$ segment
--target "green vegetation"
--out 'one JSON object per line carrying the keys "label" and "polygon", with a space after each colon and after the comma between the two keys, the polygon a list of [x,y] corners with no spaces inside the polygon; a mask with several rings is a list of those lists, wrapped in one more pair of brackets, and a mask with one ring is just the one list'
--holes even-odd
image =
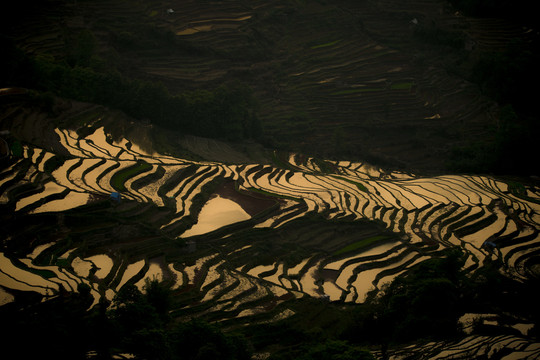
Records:
{"label": "green vegetation", "polygon": [[514,195],[518,197],[523,197],[527,196],[527,192],[526,189],[522,183],[515,181],[508,181],[507,183],[509,191]]}
{"label": "green vegetation", "polygon": [[371,92],[376,92],[383,91],[386,89],[382,88],[357,88],[353,89],[343,90],[331,93],[330,95],[346,95],[358,93]]}
{"label": "green vegetation", "polygon": [[406,275],[399,277],[377,295],[371,294],[363,305],[355,311],[355,318],[351,326],[346,333],[350,341],[361,343],[368,342],[379,343],[382,347],[383,353],[390,343],[409,342],[416,339],[431,340],[441,338],[448,339],[459,334],[459,330],[457,321],[461,313],[460,305],[459,286],[464,277],[460,272],[462,261],[458,252],[449,254],[443,258],[424,261]]}
{"label": "green vegetation", "polygon": [[[473,63],[466,77],[478,85],[483,93],[501,105],[497,116],[498,120],[495,126],[489,129],[492,141],[479,140],[468,145],[455,148],[450,159],[449,169],[454,171],[487,172],[502,174],[530,175],[539,171],[538,164],[532,163],[528,155],[536,152],[534,135],[540,131],[540,124],[538,120],[534,92],[530,90],[540,78],[540,71],[537,65],[540,60],[538,37],[527,39],[512,38],[507,45],[496,51],[480,52]],[[497,16],[511,19],[519,23],[527,23],[528,16],[513,18],[516,13],[526,14],[522,7],[529,7],[523,1],[511,6],[502,1],[487,2],[483,1],[463,1],[452,1],[454,5],[468,13],[477,16]]]}
{"label": "green vegetation", "polygon": [[124,185],[126,181],[130,178],[142,173],[146,172],[152,169],[152,165],[149,164],[144,161],[140,160],[134,165],[117,172],[112,176],[110,181],[113,188],[118,191],[122,192],[127,190]]}
{"label": "green vegetation", "polygon": [[336,168],[335,164],[325,160],[317,158],[314,158],[313,161],[318,168],[319,168],[321,173],[326,174],[331,174],[336,172]]}
{"label": "green vegetation", "polygon": [[11,154],[16,157],[21,158],[23,157],[23,147],[20,141],[16,140],[12,142],[10,146]]}
{"label": "green vegetation", "polygon": [[362,184],[349,179],[338,176],[332,176],[338,179],[343,180],[352,184],[353,184],[361,191],[368,193],[368,189]]}
{"label": "green vegetation", "polygon": [[269,348],[273,349],[270,360],[291,360],[295,359],[310,360],[319,360],[334,359],[351,360],[355,359],[364,360],[375,360],[374,356],[369,352],[370,348],[357,343],[353,343],[344,338],[344,332],[350,325],[351,318],[348,307],[329,303],[315,299],[300,299],[293,304],[293,308],[296,314],[289,318],[273,323],[253,324],[246,329],[246,337],[253,345],[255,349],[263,348]]}
{"label": "green vegetation", "polygon": [[391,84],[390,88],[393,90],[409,90],[415,85],[411,82],[404,82],[406,83],[401,83]]}
{"label": "green vegetation", "polygon": [[313,46],[309,47],[312,49],[316,49],[328,47],[335,45],[341,41],[342,40],[337,40],[327,43]]}
{"label": "green vegetation", "polygon": [[295,359],[304,360],[325,360],[329,359],[340,360],[375,360],[375,358],[369,351],[357,346],[352,345],[343,340],[326,340],[325,342],[319,343],[314,342],[304,346],[301,350],[290,354],[285,354],[275,355],[270,358],[272,360],[291,360]]}
{"label": "green vegetation", "polygon": [[[369,93],[386,91],[386,88],[367,88],[362,87],[358,88],[343,90],[333,92],[329,95],[346,95],[360,93]],[[390,90],[410,90],[414,84],[410,82],[406,82],[402,83],[390,84]]]}
{"label": "green vegetation", "polygon": [[381,243],[381,241],[389,239],[389,236],[385,235],[379,235],[364,239],[357,242],[350,244],[343,248],[334,252],[334,256],[354,251],[360,251],[365,249],[378,243]]}
{"label": "green vegetation", "polygon": [[515,196],[519,198],[521,198],[533,203],[540,204],[540,200],[529,196],[529,195],[526,188],[523,183],[520,182],[515,180],[507,180],[506,182],[508,186],[508,190]]}
{"label": "green vegetation", "polygon": [[30,267],[29,267],[16,258],[10,259],[13,264],[19,268],[34,274],[36,274],[46,279],[49,279],[55,277],[56,275],[55,273],[49,270],[43,269],[37,269]]}

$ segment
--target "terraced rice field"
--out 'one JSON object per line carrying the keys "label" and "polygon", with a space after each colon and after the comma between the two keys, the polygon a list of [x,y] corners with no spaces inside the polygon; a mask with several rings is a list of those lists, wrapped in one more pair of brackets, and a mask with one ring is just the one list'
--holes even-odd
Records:
{"label": "terraced rice field", "polygon": [[396,351],[391,354],[390,359],[396,360],[405,358],[414,354],[415,358],[422,359],[435,359],[439,360],[454,359],[488,358],[515,359],[530,360],[537,359],[540,355],[540,344],[536,343],[532,344],[517,336],[511,335],[502,335],[494,337],[477,335],[467,337],[461,340],[452,342],[433,342],[418,346],[414,345]]}
{"label": "terraced rice field", "polygon": [[[540,190],[537,186],[518,185],[487,176],[456,176],[424,177],[402,172],[388,172],[365,163],[320,160],[293,153],[282,159],[287,168],[265,165],[190,161],[143,150],[129,139],[113,140],[101,126],[83,137],[71,130],[57,128],[55,132],[62,146],[72,155],[65,158],[29,144],[25,145],[22,158],[13,158],[0,174],[2,216],[7,222],[3,239],[6,251],[0,255],[0,279],[2,303],[12,301],[18,292],[36,292],[46,297],[57,296],[61,288],[75,292],[79,283],[89,284],[95,305],[102,296],[110,300],[122,286],[132,283],[142,289],[146,279],[156,278],[171,282],[176,295],[173,314],[178,317],[200,314],[216,320],[249,322],[270,321],[294,314],[287,304],[289,300],[307,296],[349,303],[362,303],[369,291],[380,287],[424,260],[439,256],[445,248],[460,247],[469,256],[465,266],[471,272],[480,267],[486,259],[502,259],[508,275],[520,279],[538,275],[540,207]],[[120,192],[121,201],[110,198],[112,192]],[[49,161],[56,161],[56,166],[47,172]]]}
{"label": "terraced rice field", "polygon": [[[296,149],[295,153],[274,152],[273,161],[260,163],[229,147],[190,137],[182,138],[180,146],[211,161],[196,161],[158,153],[144,139],[144,131],[120,131],[98,126],[103,110],[100,106],[76,104],[60,116],[59,123],[84,124],[84,129],[56,127],[50,133],[48,118],[14,106],[1,119],[23,143],[22,153],[0,164],[0,241],[0,307],[33,293],[48,299],[79,290],[79,284],[89,285],[94,307],[103,299],[110,301],[123,286],[134,285],[143,291],[147,279],[160,279],[171,285],[174,296],[172,316],[179,320],[200,317],[232,326],[273,322],[295,315],[295,299],[312,298],[348,305],[362,303],[368,295],[425,260],[442,255],[446,249],[458,247],[467,255],[465,270],[473,274],[486,260],[501,259],[505,274],[518,280],[540,276],[540,187],[529,179],[511,180],[486,176],[454,175],[426,176],[405,171],[383,170],[366,162],[323,160],[302,154],[347,154],[348,159],[368,157],[407,169],[437,169],[450,148],[476,138],[489,139],[486,129],[493,124],[497,105],[487,99],[471,84],[449,73],[436,51],[425,51],[412,39],[417,25],[437,24],[438,29],[466,35],[466,53],[471,57],[504,49],[511,39],[524,37],[529,30],[493,19],[469,19],[447,9],[444,1],[392,0],[317,2],[249,1],[203,2],[193,0],[166,2],[91,1],[48,10],[46,18],[56,19],[59,10],[66,22],[36,22],[30,28],[14,29],[16,43],[27,53],[63,58],[69,35],[88,28],[98,40],[96,57],[122,59],[115,65],[144,79],[163,82],[172,93],[211,88],[239,79],[253,90],[265,132],[277,148]],[[419,344],[389,352],[393,360],[411,356],[433,359],[488,357],[534,359],[540,357],[540,347],[516,335],[482,336],[472,334],[460,340]],[[524,336],[530,324],[513,324]],[[120,201],[110,196],[119,192]]]}
{"label": "terraced rice field", "polygon": [[468,19],[448,8],[446,1],[413,0],[405,3],[395,0],[318,2],[254,1],[247,2],[235,1],[205,2],[191,1],[153,2],[98,1],[69,4],[59,10],[51,9],[52,15],[66,17],[64,28],[36,22],[36,29],[13,29],[17,42],[27,52],[57,55],[60,45],[74,39],[64,39],[62,33],[77,34],[84,28],[92,31],[98,43],[99,55],[105,58],[121,56],[121,69],[130,68],[141,77],[164,83],[173,93],[196,89],[212,89],[222,84],[240,80],[251,88],[259,104],[259,115],[266,134],[278,147],[311,153],[345,154],[350,158],[365,158],[366,154],[380,161],[405,168],[440,168],[452,146],[459,146],[479,138],[493,141],[486,129],[495,125],[492,114],[496,113],[496,105],[485,97],[470,83],[450,74],[444,64],[453,54],[443,50],[442,54],[425,50],[413,35],[416,28],[436,24],[439,30],[465,37],[469,45],[466,50],[471,59],[488,51],[498,51],[516,38],[526,38],[528,30],[493,19]]}

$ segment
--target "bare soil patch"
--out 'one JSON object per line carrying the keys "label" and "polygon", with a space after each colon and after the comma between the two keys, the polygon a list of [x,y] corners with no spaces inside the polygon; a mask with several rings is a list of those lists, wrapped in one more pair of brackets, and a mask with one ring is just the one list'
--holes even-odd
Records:
{"label": "bare soil patch", "polygon": [[251,217],[267,209],[276,204],[276,199],[259,194],[237,190],[235,182],[229,181],[220,186],[215,193],[220,196],[238,203]]}

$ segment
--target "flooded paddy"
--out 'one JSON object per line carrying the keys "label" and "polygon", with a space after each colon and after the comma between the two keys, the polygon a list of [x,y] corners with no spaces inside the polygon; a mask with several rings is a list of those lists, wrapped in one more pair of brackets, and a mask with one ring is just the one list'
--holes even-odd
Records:
{"label": "flooded paddy", "polygon": [[[440,68],[431,68],[418,83],[418,61],[408,61],[409,52],[394,46],[379,46],[380,38],[399,42],[407,34],[386,25],[385,18],[396,18],[411,32],[410,18],[420,13],[419,22],[432,19],[431,10],[438,8],[432,25],[449,25],[453,33],[473,31],[459,16],[436,4],[415,3],[417,8],[403,14],[402,4],[354,2],[354,12],[340,7],[326,14],[324,2],[287,4],[214,2],[192,2],[168,4],[123,2],[96,5],[88,2],[71,7],[78,15],[66,23],[69,28],[89,25],[82,13],[87,8],[104,20],[139,14],[144,26],[104,29],[123,36],[108,38],[104,32],[95,33],[100,48],[110,39],[121,53],[141,55],[132,59],[133,71],[142,70],[148,79],[165,79],[166,88],[205,89],[236,77],[255,85],[254,94],[261,102],[266,144],[279,144],[281,151],[257,150],[249,144],[232,144],[237,153],[214,157],[203,141],[187,148],[175,134],[163,132],[150,120],[139,123],[116,110],[60,98],[52,114],[29,114],[25,108],[4,116],[8,121],[19,112],[27,123],[36,118],[36,131],[28,131],[34,124],[12,126],[13,138],[26,131],[24,157],[0,171],[0,196],[6,236],[0,239],[13,266],[65,287],[71,293],[82,282],[89,284],[95,302],[102,296],[110,300],[121,288],[150,278],[163,279],[173,286],[173,322],[206,318],[229,329],[276,321],[297,314],[288,324],[302,326],[310,307],[323,309],[320,314],[310,314],[315,329],[338,311],[355,308],[368,291],[405,274],[422,261],[442,257],[447,249],[460,248],[468,259],[464,268],[474,276],[487,264],[501,264],[502,271],[523,280],[538,258],[540,215],[538,204],[540,189],[532,179],[511,181],[488,176],[414,174],[371,165],[363,161],[314,158],[312,154],[286,153],[287,143],[305,129],[312,132],[294,144],[294,149],[314,149],[317,154],[332,153],[332,146],[356,159],[369,156],[386,164],[399,163],[401,170],[423,162],[428,167],[453,146],[439,140],[448,136],[457,142],[466,140],[469,129],[485,135],[484,116],[493,123],[496,107],[475,94],[468,83],[454,84]],[[514,336],[530,330],[525,320],[495,340],[490,336],[447,341],[444,346],[429,340],[419,352],[435,358],[485,357],[514,348],[531,359],[538,354]],[[53,286],[46,291],[36,283],[21,281],[20,273],[1,260],[0,303],[44,295],[45,300],[60,293]],[[342,25],[357,32],[355,40],[324,24],[334,16],[343,17]],[[29,55],[48,51],[50,43],[32,43],[32,37],[24,39]],[[320,26],[304,27],[301,15],[319,16]],[[354,244],[382,234],[389,236],[361,249]],[[307,62],[287,56],[282,50],[311,55]],[[146,52],[131,41],[153,42],[157,47]],[[252,198],[270,199],[267,204],[247,207]],[[382,10],[374,28],[368,20],[374,10]],[[420,144],[404,144],[406,135],[414,135]],[[148,171],[129,171],[130,166],[143,163]],[[401,149],[418,159],[402,162]],[[264,51],[274,42],[282,47],[277,53]],[[459,103],[463,96],[472,98],[469,107]],[[221,187],[225,182],[231,185],[229,197]],[[52,50],[65,34],[58,31]],[[388,354],[395,359],[410,357],[406,349],[402,356]],[[55,129],[58,124],[70,124],[72,129]],[[132,357],[123,348],[116,357]],[[191,120],[177,115],[178,125]],[[451,125],[439,133],[436,128],[444,123]],[[37,294],[22,294],[11,285]],[[122,193],[120,201],[110,196],[112,192]],[[219,211],[216,200],[229,204]],[[496,244],[490,252],[485,246],[486,241]],[[430,123],[426,132],[417,121]],[[380,132],[388,139],[376,144]],[[262,69],[266,76],[249,77]],[[165,109],[163,120],[175,115]],[[35,261],[14,261],[19,256]],[[278,75],[282,81],[265,81]],[[99,351],[91,351],[88,356],[100,356]],[[375,128],[382,125],[390,134]],[[502,352],[495,356],[511,359]],[[209,11],[201,17],[201,7]],[[175,7],[173,15],[165,9]],[[240,200],[235,193],[248,196]]]}
{"label": "flooded paddy", "polygon": [[15,266],[10,259],[5,256],[4,253],[0,253],[0,284],[8,288],[24,291],[35,291],[45,295],[52,295],[51,289],[58,291],[59,287],[57,283],[48,280],[38,275]]}
{"label": "flooded paddy", "polygon": [[15,211],[17,211],[42,199],[50,195],[56,194],[60,194],[66,190],[65,188],[60,186],[53,182],[46,183],[42,192],[33,195],[22,199],[17,202],[16,206]]}
{"label": "flooded paddy", "polygon": [[[508,272],[522,278],[524,262],[539,248],[538,224],[540,209],[538,205],[510,194],[506,183],[487,177],[443,176],[432,178],[419,178],[403,172],[387,172],[364,163],[323,161],[294,154],[283,158],[291,165],[286,169],[266,164],[243,164],[235,165],[180,159],[155,153],[147,142],[144,146],[129,139],[116,138],[114,142],[102,126],[82,139],[71,130],[56,130],[61,142],[73,157],[60,162],[47,181],[43,182],[44,162],[55,155],[41,149],[27,148],[25,152],[30,166],[12,165],[2,172],[1,188],[17,189],[18,183],[31,181],[42,190],[8,196],[5,190],[1,195],[4,203],[12,205],[16,212],[57,213],[86,204],[93,198],[108,199],[111,192],[123,189],[121,202],[100,205],[126,222],[143,223],[153,226],[171,242],[182,238],[191,240],[184,252],[166,261],[140,260],[125,265],[126,258],[113,251],[103,251],[91,257],[73,257],[67,252],[58,259],[71,262],[71,271],[53,265],[38,267],[30,262],[56,243],[42,244],[31,249],[21,269],[0,258],[0,302],[13,301],[9,289],[31,291],[48,296],[56,295],[60,285],[73,292],[82,281],[90,286],[95,305],[102,294],[109,300],[127,283],[136,281],[136,286],[143,291],[146,279],[172,279],[174,291],[191,293],[199,302],[182,305],[194,309],[204,302],[204,313],[217,314],[217,318],[260,316],[279,304],[305,296],[348,303],[361,303],[368,292],[406,273],[413,267],[447,247],[458,246],[467,254],[465,269],[478,268],[486,258],[499,258],[509,266]],[[334,230],[335,242],[326,252],[318,248],[318,234],[311,237],[299,235],[294,229],[315,216],[321,222],[350,223],[377,220],[378,231],[396,235],[377,240],[367,248],[352,247],[358,240]],[[159,236],[136,238],[140,229],[131,224],[136,252],[156,248]],[[212,231],[245,221],[244,234],[233,227],[226,237],[215,238]],[[194,224],[186,229],[185,221],[194,204],[202,207]],[[277,254],[274,261],[258,262],[267,247]],[[499,237],[496,250],[488,253],[482,245]],[[290,316],[291,312],[286,306],[273,314],[276,318]],[[103,289],[98,286],[106,278],[112,280],[116,287]],[[54,275],[47,280],[29,270],[48,271]],[[539,188],[528,187],[528,198],[537,199]],[[130,245],[120,242],[114,245],[127,254],[131,252]],[[212,255],[199,252],[209,244],[216,248]],[[236,262],[232,270],[227,266],[230,257]],[[282,241],[289,244],[287,250],[281,249]],[[136,164],[143,164],[143,171],[135,169]],[[202,205],[199,201],[201,194],[207,201]],[[350,251],[338,253],[351,245]]]}
{"label": "flooded paddy", "polygon": [[34,259],[42,253],[43,251],[52,246],[56,243],[52,242],[50,243],[44,244],[36,246],[33,251],[29,254],[27,256],[28,258],[33,259]]}
{"label": "flooded paddy", "polygon": [[273,270],[275,267],[275,265],[261,265],[251,269],[246,273],[254,277],[259,277],[259,274],[269,271]]}
{"label": "flooded paddy", "polygon": [[220,228],[224,226],[247,220],[251,218],[240,205],[231,200],[216,196],[207,202],[200,211],[197,222],[193,227],[182,234],[181,237],[188,237],[207,233]]}
{"label": "flooded paddy", "polygon": [[59,212],[67,210],[83,205],[87,204],[90,199],[90,194],[86,193],[70,192],[62,199],[52,200],[32,211],[32,213],[53,212]]}
{"label": "flooded paddy", "polygon": [[352,256],[344,258],[343,259],[326,264],[325,268],[327,269],[338,270],[346,263],[352,260],[359,259],[367,257],[376,255],[380,255],[388,251],[397,245],[395,242],[389,242],[372,248],[368,250]]}
{"label": "flooded paddy", "polygon": [[116,291],[119,291],[125,283],[135,276],[138,273],[142,270],[145,264],[145,260],[140,260],[140,261],[128,265],[122,276],[122,278],[120,282],[116,288]]}
{"label": "flooded paddy", "polygon": [[84,260],[89,261],[97,268],[97,270],[94,275],[100,279],[104,279],[108,275],[111,270],[113,266],[113,259],[107,255],[96,255],[89,257],[85,258]]}
{"label": "flooded paddy", "polygon": [[90,275],[90,272],[94,265],[91,261],[82,259],[79,257],[75,257],[71,263],[71,265],[75,272],[79,277],[86,278]]}

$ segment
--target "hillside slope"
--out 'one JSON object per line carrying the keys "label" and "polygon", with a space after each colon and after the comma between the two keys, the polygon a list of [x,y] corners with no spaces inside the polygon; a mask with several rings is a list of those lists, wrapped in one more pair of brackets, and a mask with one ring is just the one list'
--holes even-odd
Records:
{"label": "hillside slope", "polygon": [[[240,83],[249,87],[258,104],[257,113],[264,130],[263,143],[270,147],[309,153],[317,156],[363,160],[405,169],[440,171],[448,166],[469,171],[522,171],[517,167],[502,167],[491,152],[514,152],[514,147],[501,145],[499,140],[501,124],[498,104],[482,92],[479,86],[466,80],[478,59],[503,52],[515,41],[530,42],[534,33],[510,21],[464,17],[444,1],[341,1],[329,3],[321,1],[273,2],[261,1],[187,1],[169,2],[83,1],[72,3],[50,2],[55,5],[33,14],[29,12],[25,21],[13,25],[5,31],[28,54],[51,56],[77,66],[89,66],[96,71],[117,71],[128,77],[163,83],[171,94],[203,89],[212,90],[224,84]],[[521,163],[531,166],[528,151],[515,151]],[[536,170],[521,170],[529,176]]]}
{"label": "hillside slope", "polygon": [[[517,341],[510,352],[529,345],[531,358],[538,354],[533,333],[517,332],[521,323],[534,330],[537,318],[534,293],[539,275],[539,187],[533,183],[512,181],[488,176],[452,175],[427,177],[399,171],[389,172],[366,163],[322,160],[292,153],[274,153],[274,165],[253,163],[233,164],[193,160],[161,154],[126,137],[111,136],[103,125],[111,115],[105,108],[80,106],[78,111],[69,109],[70,119],[82,121],[76,129],[52,127],[49,115],[20,114],[15,123],[11,114],[2,119],[4,126],[11,122],[13,133],[8,137],[12,154],[0,172],[1,239],[0,280],[4,312],[42,298],[46,303],[87,289],[88,307],[93,311],[117,302],[123,291],[145,290],[145,280],[159,279],[171,289],[170,317],[180,322],[196,317],[221,324],[226,329],[244,329],[259,351],[287,352],[286,329],[291,326],[308,337],[310,322],[324,329],[324,336],[338,336],[371,346],[390,337],[395,341],[414,340],[416,335],[461,337],[457,320],[468,313],[480,318],[488,310],[498,325],[489,331],[514,334],[506,338],[483,337],[486,331],[477,323],[465,352],[484,353],[483,346],[501,347],[500,341]],[[371,323],[365,317],[380,311],[378,302],[392,294],[393,286],[414,286],[412,299],[447,305],[412,308],[413,318],[400,319],[399,313],[390,317],[393,324]],[[418,343],[415,351],[445,352],[445,343],[428,345]],[[439,330],[427,332],[421,324],[426,311],[430,311],[430,321]],[[386,311],[391,312],[405,300],[403,288]],[[267,331],[274,331],[279,338],[270,344],[264,340]],[[295,352],[311,340],[296,339]],[[390,336],[367,331],[376,325]],[[146,131],[141,127],[134,135],[144,141]],[[19,129],[23,125],[29,129],[44,129],[39,134]],[[285,326],[281,331],[271,330],[275,323]],[[399,330],[404,323],[410,326],[404,335]],[[494,294],[503,288],[504,297]],[[85,342],[90,352],[94,343]]]}
{"label": "hillside slope", "polygon": [[[18,13],[2,12],[0,45],[6,52],[0,59],[0,127],[3,149],[0,157],[0,317],[13,326],[0,329],[6,348],[29,358],[241,359],[300,360],[327,359],[470,359],[535,359],[539,357],[540,195],[534,139],[538,125],[531,93],[521,98],[523,79],[506,75],[529,73],[536,33],[505,18],[471,18],[441,0],[225,1],[21,0]],[[492,91],[505,82],[504,92]]]}

